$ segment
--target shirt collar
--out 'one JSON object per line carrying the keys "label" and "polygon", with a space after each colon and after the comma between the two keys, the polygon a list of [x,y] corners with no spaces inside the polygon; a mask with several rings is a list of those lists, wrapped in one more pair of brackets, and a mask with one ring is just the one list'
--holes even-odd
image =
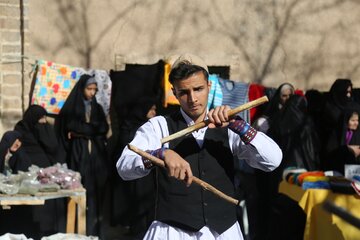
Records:
{"label": "shirt collar", "polygon": [[[180,111],[188,126],[191,126],[195,124],[195,122],[184,112],[182,108],[180,108]],[[204,120],[208,119],[207,113],[208,115],[208,109],[206,109],[206,115]]]}

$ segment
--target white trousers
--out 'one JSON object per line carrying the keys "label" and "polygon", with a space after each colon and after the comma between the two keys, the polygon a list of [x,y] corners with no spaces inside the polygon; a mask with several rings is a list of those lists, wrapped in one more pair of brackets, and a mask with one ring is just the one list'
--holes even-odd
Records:
{"label": "white trousers", "polygon": [[182,230],[178,228],[172,227],[164,223],[158,221],[154,221],[149,228],[146,234],[143,239],[146,240],[243,240],[242,233],[238,221],[232,226],[220,235],[210,229],[206,225],[197,232],[189,232]]}

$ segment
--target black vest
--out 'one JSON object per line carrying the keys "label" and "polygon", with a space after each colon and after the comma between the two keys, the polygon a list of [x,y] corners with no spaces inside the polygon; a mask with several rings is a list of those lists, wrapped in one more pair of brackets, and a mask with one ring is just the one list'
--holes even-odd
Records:
{"label": "black vest", "polygon": [[[190,187],[186,187],[185,183],[168,176],[167,170],[158,168],[158,190],[159,192],[156,213],[156,219],[169,225],[189,231],[197,231],[206,225],[219,234],[221,234],[236,222],[236,207],[232,204],[222,199],[210,192],[203,189],[194,182]],[[170,147],[186,160],[190,163],[193,175],[205,181],[226,194],[233,197],[234,195],[234,187],[233,183],[234,173],[234,165],[233,156],[228,141],[228,133],[225,127],[220,129],[207,129],[204,140],[203,148],[200,148],[192,134],[170,141]],[[186,123],[179,111],[179,113],[166,117],[170,134],[174,133],[187,127]]]}

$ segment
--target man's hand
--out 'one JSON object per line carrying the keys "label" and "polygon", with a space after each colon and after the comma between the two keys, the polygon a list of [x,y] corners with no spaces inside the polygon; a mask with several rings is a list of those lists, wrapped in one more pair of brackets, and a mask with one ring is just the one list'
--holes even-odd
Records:
{"label": "man's hand", "polygon": [[229,119],[228,112],[231,108],[230,107],[226,105],[222,105],[210,110],[209,109],[208,118],[210,122],[211,123],[207,126],[210,128],[220,127],[224,127],[228,126]]}
{"label": "man's hand", "polygon": [[168,170],[169,176],[176,178],[176,179],[185,181],[187,186],[190,186],[192,182],[193,175],[190,166],[190,164],[174,151],[170,149],[166,149],[164,154],[165,158],[164,159],[165,165]]}

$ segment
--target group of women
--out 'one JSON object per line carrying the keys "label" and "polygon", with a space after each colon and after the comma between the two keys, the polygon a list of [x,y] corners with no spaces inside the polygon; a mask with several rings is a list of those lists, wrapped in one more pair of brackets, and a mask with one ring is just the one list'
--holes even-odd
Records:
{"label": "group of women", "polygon": [[[80,173],[82,184],[86,190],[87,200],[87,230],[86,235],[99,236],[102,240],[106,238],[103,223],[115,225],[120,224],[131,227],[131,231],[140,236],[144,233],[152,219],[151,211],[154,194],[153,176],[137,181],[127,183],[122,181],[115,170],[115,165],[111,158],[116,158],[121,154],[121,150],[134,136],[136,129],[150,118],[156,115],[156,98],[146,97],[139,99],[121,126],[117,143],[115,156],[110,156],[107,144],[109,129],[109,123],[102,107],[96,100],[97,84],[95,77],[84,73],[80,78],[68,96],[59,114],[55,116],[49,116],[44,108],[38,105],[30,105],[23,115],[23,119],[16,124],[13,130],[4,133],[0,143],[0,172],[6,175],[15,174],[21,171],[27,171],[32,164],[42,168],[52,166],[57,163],[66,163],[69,168]],[[0,210],[0,235],[9,232],[23,234],[34,239],[65,231],[65,199],[46,201],[45,206],[14,206],[11,211]],[[9,224],[9,217],[19,224]]]}
{"label": "group of women", "polygon": [[257,186],[255,190],[259,203],[255,211],[260,226],[256,229],[263,234],[257,239],[265,239],[277,233],[271,232],[274,212],[274,206],[278,205],[279,197],[278,189],[284,169],[289,168],[305,169],[309,171],[332,171],[336,175],[344,174],[344,165],[349,164],[360,164],[360,135],[359,122],[360,106],[355,99],[351,79],[337,79],[332,85],[328,92],[322,92],[313,89],[305,92],[298,91],[289,83],[281,84],[277,89],[265,108],[263,115],[254,122],[254,127],[265,132],[279,145],[283,153],[283,159],[279,167],[270,173],[256,172]]}
{"label": "group of women", "polygon": [[[105,185],[107,180],[109,167],[106,163],[106,137],[109,127],[103,110],[96,100],[97,84],[95,78],[89,75],[82,75],[72,90],[59,114],[55,119],[55,124],[49,124],[49,116],[44,108],[38,105],[30,105],[19,122],[15,125],[14,130],[4,133],[0,145],[0,171],[4,174],[16,173],[20,171],[27,171],[32,164],[42,168],[48,167],[58,163],[66,163],[70,169],[80,172],[83,186],[87,189],[87,235],[100,236],[100,223],[102,216],[102,198],[105,193]],[[36,239],[60,232],[65,232],[65,199],[46,201],[45,206],[36,206],[32,207],[24,206],[13,207],[11,211],[2,210],[0,217],[0,235],[8,232],[15,233],[22,233],[29,237]],[[14,218],[16,224],[8,225],[9,217]],[[19,209],[20,213],[15,209]]]}

